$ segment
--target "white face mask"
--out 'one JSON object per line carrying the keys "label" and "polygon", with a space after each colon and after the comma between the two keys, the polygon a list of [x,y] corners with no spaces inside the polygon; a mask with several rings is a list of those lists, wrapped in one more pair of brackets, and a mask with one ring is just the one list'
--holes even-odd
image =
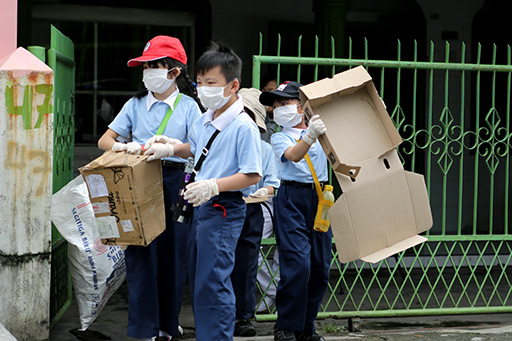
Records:
{"label": "white face mask", "polygon": [[172,86],[174,79],[167,79],[168,72],[171,72],[174,68],[170,70],[164,69],[160,69],[148,68],[143,71],[143,81],[146,88],[150,91],[156,93],[161,94],[168,90]]}
{"label": "white face mask", "polygon": [[209,109],[216,110],[220,109],[228,102],[231,97],[231,95],[224,97],[224,92],[225,88],[229,86],[233,82],[229,82],[225,87],[217,87],[201,86],[197,88],[198,96],[201,102],[205,107]]}
{"label": "white face mask", "polygon": [[297,104],[292,104],[278,107],[273,110],[275,122],[285,128],[291,128],[297,125],[302,122],[303,114],[298,114],[297,108]]}

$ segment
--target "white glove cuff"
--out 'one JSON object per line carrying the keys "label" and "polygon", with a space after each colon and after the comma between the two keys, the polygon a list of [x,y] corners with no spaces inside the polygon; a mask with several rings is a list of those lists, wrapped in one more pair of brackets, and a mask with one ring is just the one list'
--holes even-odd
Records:
{"label": "white glove cuff", "polygon": [[121,151],[125,151],[127,148],[126,144],[119,142],[115,142],[111,149],[112,151],[116,152]]}
{"label": "white glove cuff", "polygon": [[172,144],[165,144],[166,148],[167,146],[169,157],[174,155],[174,148]]}
{"label": "white glove cuff", "polygon": [[316,142],[316,138],[314,138],[310,137],[308,133],[310,132],[308,131],[303,137],[303,141],[307,143],[309,145],[311,145],[315,143]]}
{"label": "white glove cuff", "polygon": [[219,191],[217,181],[216,183],[216,179],[212,178],[208,180],[210,182],[212,191],[212,197],[218,195],[219,195]]}

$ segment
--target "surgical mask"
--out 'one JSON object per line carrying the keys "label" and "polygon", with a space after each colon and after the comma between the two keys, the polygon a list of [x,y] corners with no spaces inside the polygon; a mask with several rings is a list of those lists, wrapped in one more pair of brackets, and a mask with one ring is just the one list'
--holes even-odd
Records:
{"label": "surgical mask", "polygon": [[231,82],[226,85],[227,86],[221,87],[216,87],[202,86],[197,88],[198,96],[201,102],[205,107],[209,109],[216,110],[221,109],[230,99],[231,95],[224,97],[224,92],[225,88],[229,86]]}
{"label": "surgical mask", "polygon": [[273,110],[274,119],[276,123],[286,128],[291,128],[297,125],[302,122],[303,114],[299,114],[297,110],[297,104],[292,104],[278,107]]}
{"label": "surgical mask", "polygon": [[168,79],[167,76],[168,72],[171,72],[174,68],[170,70],[164,69],[160,69],[148,68],[143,71],[143,81],[146,88],[150,91],[156,93],[161,94],[168,90],[172,85],[175,79]]}

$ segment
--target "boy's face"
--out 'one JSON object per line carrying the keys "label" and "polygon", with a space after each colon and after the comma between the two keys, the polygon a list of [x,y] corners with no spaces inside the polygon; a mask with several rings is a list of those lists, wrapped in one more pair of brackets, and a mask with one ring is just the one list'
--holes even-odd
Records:
{"label": "boy's face", "polygon": [[302,111],[302,106],[299,100],[294,98],[288,98],[280,97],[282,98],[277,98],[274,102],[273,108],[275,109],[276,108],[288,105],[295,104],[297,105],[297,109],[298,113],[301,113]]}
{"label": "boy's face", "polygon": [[[224,96],[226,97],[237,92],[238,91],[239,83],[237,79],[235,79],[228,83],[224,75],[221,71],[221,66],[217,66],[201,74],[197,74],[196,78],[198,87],[206,86],[213,87],[226,87],[224,90]],[[226,85],[230,84],[230,86]]]}

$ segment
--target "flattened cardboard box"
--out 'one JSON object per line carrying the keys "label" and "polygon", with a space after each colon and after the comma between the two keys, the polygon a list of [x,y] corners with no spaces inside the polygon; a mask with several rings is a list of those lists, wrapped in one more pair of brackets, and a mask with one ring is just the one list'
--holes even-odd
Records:
{"label": "flattened cardboard box", "polygon": [[146,246],[165,230],[165,213],[162,183],[162,171],[160,162],[146,162],[147,156],[127,154],[123,152],[118,153],[109,151],[99,157],[80,169],[82,175],[87,185],[97,222],[99,233],[103,243],[109,245],[141,245]]}
{"label": "flattened cardboard box", "polygon": [[320,142],[335,173],[343,193],[329,211],[329,215],[340,261],[345,263],[358,259],[373,263],[428,240],[419,234],[431,228],[432,219],[429,201],[423,175],[405,171],[397,153],[396,148],[402,141],[367,71],[361,66],[336,75],[330,79],[324,79],[300,88],[301,98],[307,118],[318,114],[324,122],[328,131],[319,138]]}

